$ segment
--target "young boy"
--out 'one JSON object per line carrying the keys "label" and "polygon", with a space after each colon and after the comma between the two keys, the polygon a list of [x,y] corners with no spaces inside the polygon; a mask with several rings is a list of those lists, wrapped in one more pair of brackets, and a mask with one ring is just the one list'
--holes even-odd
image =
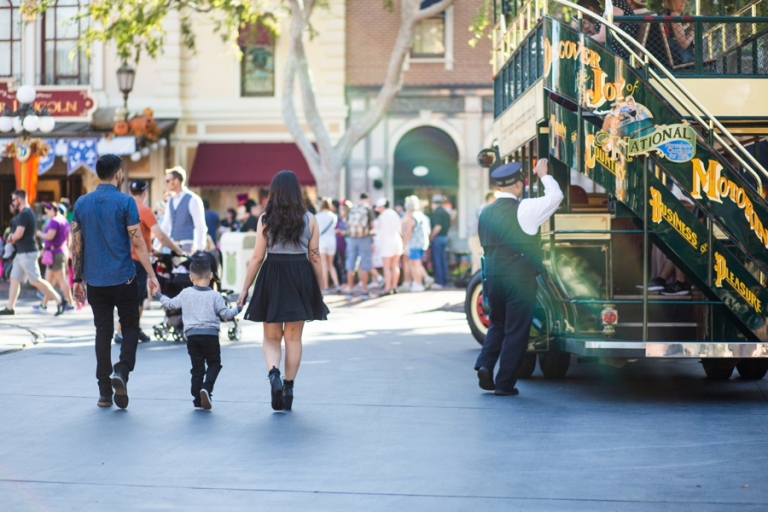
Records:
{"label": "young boy", "polygon": [[192,366],[191,373],[191,392],[194,398],[193,402],[196,410],[208,410],[212,408],[211,397],[216,378],[221,368],[221,356],[219,338],[220,320],[231,320],[243,309],[238,307],[228,309],[221,294],[211,289],[209,285],[213,277],[210,262],[204,258],[193,259],[190,268],[190,277],[194,286],[183,290],[179,295],[171,299],[159,293],[155,297],[168,309],[181,309],[187,344]]}

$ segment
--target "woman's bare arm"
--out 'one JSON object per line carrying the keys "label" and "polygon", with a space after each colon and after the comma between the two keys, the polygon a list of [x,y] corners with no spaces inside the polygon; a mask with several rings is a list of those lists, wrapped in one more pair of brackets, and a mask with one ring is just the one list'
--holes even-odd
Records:
{"label": "woman's bare arm", "polygon": [[254,249],[249,263],[243,289],[238,299],[238,306],[243,307],[248,297],[248,292],[255,279],[260,268],[265,258],[267,247],[267,240],[264,234],[263,217],[260,217],[258,225]]}
{"label": "woman's bare arm", "polygon": [[317,222],[314,215],[310,213],[309,216],[309,220],[311,233],[311,237],[308,248],[308,258],[313,268],[319,287],[322,289],[322,268],[319,250],[319,232]]}

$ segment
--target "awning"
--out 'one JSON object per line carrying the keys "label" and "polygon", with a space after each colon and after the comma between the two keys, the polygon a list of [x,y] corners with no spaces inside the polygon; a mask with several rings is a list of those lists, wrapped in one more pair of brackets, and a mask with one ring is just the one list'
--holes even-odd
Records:
{"label": "awning", "polygon": [[202,143],[198,145],[193,165],[190,171],[189,184],[194,187],[268,187],[273,177],[281,170],[291,170],[296,174],[302,186],[315,186],[315,180],[299,148],[293,143]]}

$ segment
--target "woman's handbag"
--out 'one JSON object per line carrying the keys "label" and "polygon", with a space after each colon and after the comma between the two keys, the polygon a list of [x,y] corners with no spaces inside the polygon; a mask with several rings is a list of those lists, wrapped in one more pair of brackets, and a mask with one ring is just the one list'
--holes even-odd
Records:
{"label": "woman's handbag", "polygon": [[41,260],[41,263],[45,266],[50,266],[54,264],[54,254],[52,250],[48,249],[49,250],[44,250]]}

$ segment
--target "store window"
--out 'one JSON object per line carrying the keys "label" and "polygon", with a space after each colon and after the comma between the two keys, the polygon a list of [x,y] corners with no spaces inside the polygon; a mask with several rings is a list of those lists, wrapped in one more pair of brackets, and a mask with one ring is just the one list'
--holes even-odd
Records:
{"label": "store window", "polygon": [[274,57],[275,47],[273,34],[263,26],[258,24],[247,26],[239,31],[239,45],[242,52],[240,81],[241,85],[241,96],[275,96],[275,62]]}
{"label": "store window", "polygon": [[0,0],[0,76],[5,77],[12,77],[19,78],[21,70],[21,36],[22,26],[19,6],[20,0]]}
{"label": "store window", "polygon": [[41,85],[87,85],[89,81],[89,60],[83,51],[78,48],[78,40],[87,27],[87,20],[74,18],[88,4],[88,0],[59,0],[43,14],[41,27],[42,43],[41,76]]}

